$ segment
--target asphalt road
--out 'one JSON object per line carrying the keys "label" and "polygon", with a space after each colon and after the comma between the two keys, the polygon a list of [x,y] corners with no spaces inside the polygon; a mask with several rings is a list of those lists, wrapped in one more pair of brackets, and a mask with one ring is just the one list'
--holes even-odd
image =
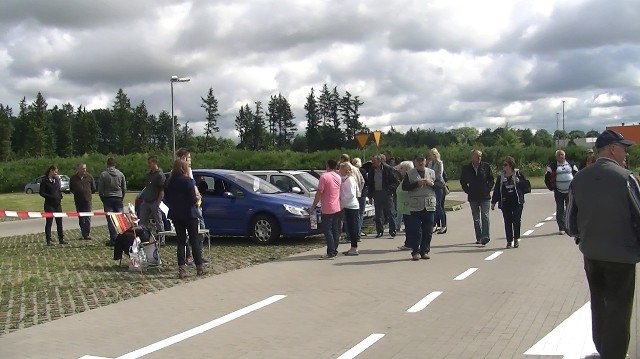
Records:
{"label": "asphalt road", "polygon": [[[317,261],[324,249],[307,252],[276,261],[209,277],[132,299],[13,332],[0,338],[0,358],[46,358],[77,359],[103,358],[152,359],[181,357],[218,358],[334,358],[342,359],[405,358],[524,358],[585,358],[594,350],[590,337],[589,296],[580,253],[570,238],[559,234],[555,221],[553,196],[547,191],[535,191],[526,197],[520,249],[506,249],[501,214],[497,209],[491,212],[491,242],[485,247],[474,244],[473,229],[469,207],[448,214],[449,232],[434,236],[430,260],[410,261],[408,252],[395,250],[403,241],[402,236],[362,239],[359,257],[340,256],[334,260]],[[637,343],[639,320],[634,310],[629,358],[640,358]],[[145,281],[153,281],[154,271],[145,275]]]}

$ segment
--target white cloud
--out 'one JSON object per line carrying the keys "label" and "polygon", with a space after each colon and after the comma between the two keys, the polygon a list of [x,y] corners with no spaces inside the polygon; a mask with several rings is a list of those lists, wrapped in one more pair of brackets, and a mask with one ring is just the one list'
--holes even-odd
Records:
{"label": "white cloud", "polygon": [[134,106],[144,100],[151,114],[170,109],[169,78],[173,75],[192,77],[191,82],[175,85],[175,113],[197,131],[203,126],[204,114],[199,101],[211,86],[219,102],[221,135],[234,136],[234,119],[241,105],[262,101],[265,108],[270,96],[280,93],[288,99],[303,133],[304,129],[304,104],[312,86],[318,92],[324,84],[362,99],[361,118],[371,129],[388,130],[392,125],[400,131],[418,127],[448,129],[466,126],[480,128],[503,126],[555,129],[556,112],[561,113],[564,99],[567,129],[601,129],[603,123],[639,121],[640,113],[640,19],[637,0],[490,0],[411,0],[301,1],[295,0],[181,1],[114,1],[90,4],[77,0],[64,0],[33,6],[33,1],[6,0],[0,20],[0,102],[16,108],[23,95],[30,101],[40,90],[50,104],[68,102],[90,108],[110,107],[119,88],[129,95]]}

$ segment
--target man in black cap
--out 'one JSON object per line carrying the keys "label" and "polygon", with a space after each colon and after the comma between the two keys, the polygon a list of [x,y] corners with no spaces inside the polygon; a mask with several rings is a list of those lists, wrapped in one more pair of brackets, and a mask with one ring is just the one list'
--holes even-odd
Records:
{"label": "man in black cap", "polygon": [[570,186],[566,221],[568,234],[574,238],[584,256],[584,266],[590,290],[593,340],[596,348],[603,358],[626,358],[630,337],[630,323],[634,299],[636,265],[640,260],[640,186],[634,176],[623,167],[628,148],[633,142],[625,139],[617,132],[607,130],[598,137],[595,144],[599,156],[593,165],[587,167],[577,173]]}

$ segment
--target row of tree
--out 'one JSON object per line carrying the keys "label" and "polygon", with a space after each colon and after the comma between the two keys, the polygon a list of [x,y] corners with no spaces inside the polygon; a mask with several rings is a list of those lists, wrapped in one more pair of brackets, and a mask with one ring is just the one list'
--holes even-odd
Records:
{"label": "row of tree", "polygon": [[[109,154],[148,153],[168,153],[172,147],[172,132],[175,125],[177,147],[187,147],[196,152],[218,151],[235,147],[252,150],[290,150],[302,152],[311,152],[343,148],[356,148],[355,134],[370,131],[360,120],[359,111],[364,102],[347,91],[342,96],[336,87],[330,90],[326,83],[318,93],[312,87],[306,99],[305,108],[306,127],[303,134],[298,133],[293,112],[287,99],[281,94],[271,96],[265,111],[262,102],[256,101],[253,106],[246,104],[241,106],[235,119],[235,128],[239,136],[239,143],[218,136],[220,115],[217,101],[212,88],[201,98],[205,124],[203,135],[196,136],[188,121],[182,125],[165,110],[156,115],[148,112],[144,101],[134,107],[122,88],[117,93],[111,108],[87,111],[82,105],[75,108],[70,103],[50,108],[42,94],[38,93],[34,101],[28,105],[25,98],[21,99],[17,115],[10,106],[0,105],[0,161],[33,157],[71,157],[91,153]],[[455,145],[508,146],[553,146],[558,139],[573,139],[598,135],[598,131],[557,131],[552,135],[547,130],[513,129],[507,126],[493,130],[487,128],[481,132],[474,128],[466,127],[440,132],[430,129],[417,128],[401,133],[393,128],[383,134],[382,145],[386,147],[431,147]]]}

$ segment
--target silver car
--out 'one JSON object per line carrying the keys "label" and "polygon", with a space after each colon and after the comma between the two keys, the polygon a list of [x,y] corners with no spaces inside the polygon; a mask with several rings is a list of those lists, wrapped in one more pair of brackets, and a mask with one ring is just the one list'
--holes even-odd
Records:
{"label": "silver car", "polygon": [[[25,185],[24,192],[28,194],[35,193],[39,193],[40,185],[45,176],[39,176],[31,182]],[[69,184],[70,178],[65,175],[59,175],[61,183],[61,190],[66,193],[70,192]]]}

